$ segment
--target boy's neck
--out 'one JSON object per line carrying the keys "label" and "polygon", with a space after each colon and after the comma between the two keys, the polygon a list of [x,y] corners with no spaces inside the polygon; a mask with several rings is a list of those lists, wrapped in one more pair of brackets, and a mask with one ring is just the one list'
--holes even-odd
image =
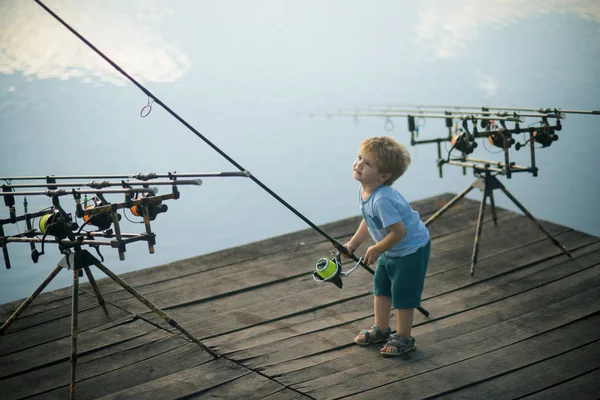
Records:
{"label": "boy's neck", "polygon": [[367,199],[379,188],[384,185],[382,184],[375,184],[371,185],[362,185],[362,195],[363,201]]}

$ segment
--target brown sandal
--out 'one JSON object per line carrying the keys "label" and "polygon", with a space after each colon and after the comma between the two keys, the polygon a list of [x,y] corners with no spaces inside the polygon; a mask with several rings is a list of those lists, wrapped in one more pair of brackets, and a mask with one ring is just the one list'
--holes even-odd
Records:
{"label": "brown sandal", "polygon": [[374,325],[369,329],[361,330],[354,340],[356,344],[364,346],[383,342],[387,340],[391,333],[391,328],[389,328],[383,333],[378,326]]}
{"label": "brown sandal", "polygon": [[[400,335],[396,334],[391,334],[380,352],[384,357],[394,357],[401,356],[407,353],[416,349],[415,341],[412,336],[408,339]],[[391,347],[392,351],[384,351],[383,349],[387,347]]]}

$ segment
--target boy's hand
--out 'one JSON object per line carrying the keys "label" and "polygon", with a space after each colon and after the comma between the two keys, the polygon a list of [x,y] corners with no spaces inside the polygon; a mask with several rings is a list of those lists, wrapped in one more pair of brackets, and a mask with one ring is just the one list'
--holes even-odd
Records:
{"label": "boy's hand", "polygon": [[[356,249],[357,247],[355,244],[350,241],[343,245],[346,249],[347,249],[349,254],[352,255]],[[349,259],[347,258],[351,258],[348,255],[344,254],[342,254],[342,258]]]}
{"label": "boy's hand", "polygon": [[370,265],[376,262],[382,253],[375,245],[373,245],[368,248],[363,258],[363,262],[367,265]]}

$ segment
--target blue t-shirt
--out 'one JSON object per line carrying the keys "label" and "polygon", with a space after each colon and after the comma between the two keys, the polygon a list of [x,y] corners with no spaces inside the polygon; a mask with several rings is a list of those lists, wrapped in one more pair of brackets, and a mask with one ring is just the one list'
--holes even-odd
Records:
{"label": "blue t-shirt", "polygon": [[404,225],[406,232],[405,237],[397,244],[385,252],[386,256],[391,257],[399,257],[414,253],[421,247],[428,243],[430,238],[428,229],[421,220],[418,212],[413,210],[407,200],[395,189],[387,185],[382,185],[376,189],[366,201],[362,201],[362,188],[359,188],[359,199],[361,211],[367,225],[370,234],[375,242],[379,242],[389,234],[389,226],[401,221]]}

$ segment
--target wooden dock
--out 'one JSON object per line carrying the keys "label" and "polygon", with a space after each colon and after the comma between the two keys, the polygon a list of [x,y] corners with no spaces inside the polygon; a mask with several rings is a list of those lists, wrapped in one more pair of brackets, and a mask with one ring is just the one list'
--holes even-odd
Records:
{"label": "wooden dock", "polygon": [[[220,356],[217,360],[166,323],[111,280],[105,278],[99,270],[91,266],[111,315],[105,315],[88,283],[81,285],[76,395],[78,399],[112,398],[159,399],[202,398],[249,399],[331,399],[335,398],[388,399],[456,398],[531,399],[565,398],[572,399],[600,398],[600,238],[546,222],[541,222],[575,257],[569,259],[526,217],[499,208],[497,226],[487,209],[475,275],[468,274],[479,204],[465,198],[430,226],[432,251],[422,304],[431,314],[428,319],[416,312],[413,332],[419,349],[401,358],[383,359],[377,346],[366,348],[352,344],[357,331],[373,324],[372,275],[360,268],[344,281],[344,289],[313,281],[311,274],[314,263],[334,250],[329,242],[310,229],[157,267],[119,275]],[[69,397],[71,290],[67,288],[41,294],[0,338],[0,399],[64,399]],[[322,226],[327,233],[343,242],[352,235],[360,220],[356,217]],[[450,193],[413,203],[424,220],[453,197]],[[21,302],[0,305],[0,320],[5,321]],[[118,274],[118,264],[106,266]]]}

